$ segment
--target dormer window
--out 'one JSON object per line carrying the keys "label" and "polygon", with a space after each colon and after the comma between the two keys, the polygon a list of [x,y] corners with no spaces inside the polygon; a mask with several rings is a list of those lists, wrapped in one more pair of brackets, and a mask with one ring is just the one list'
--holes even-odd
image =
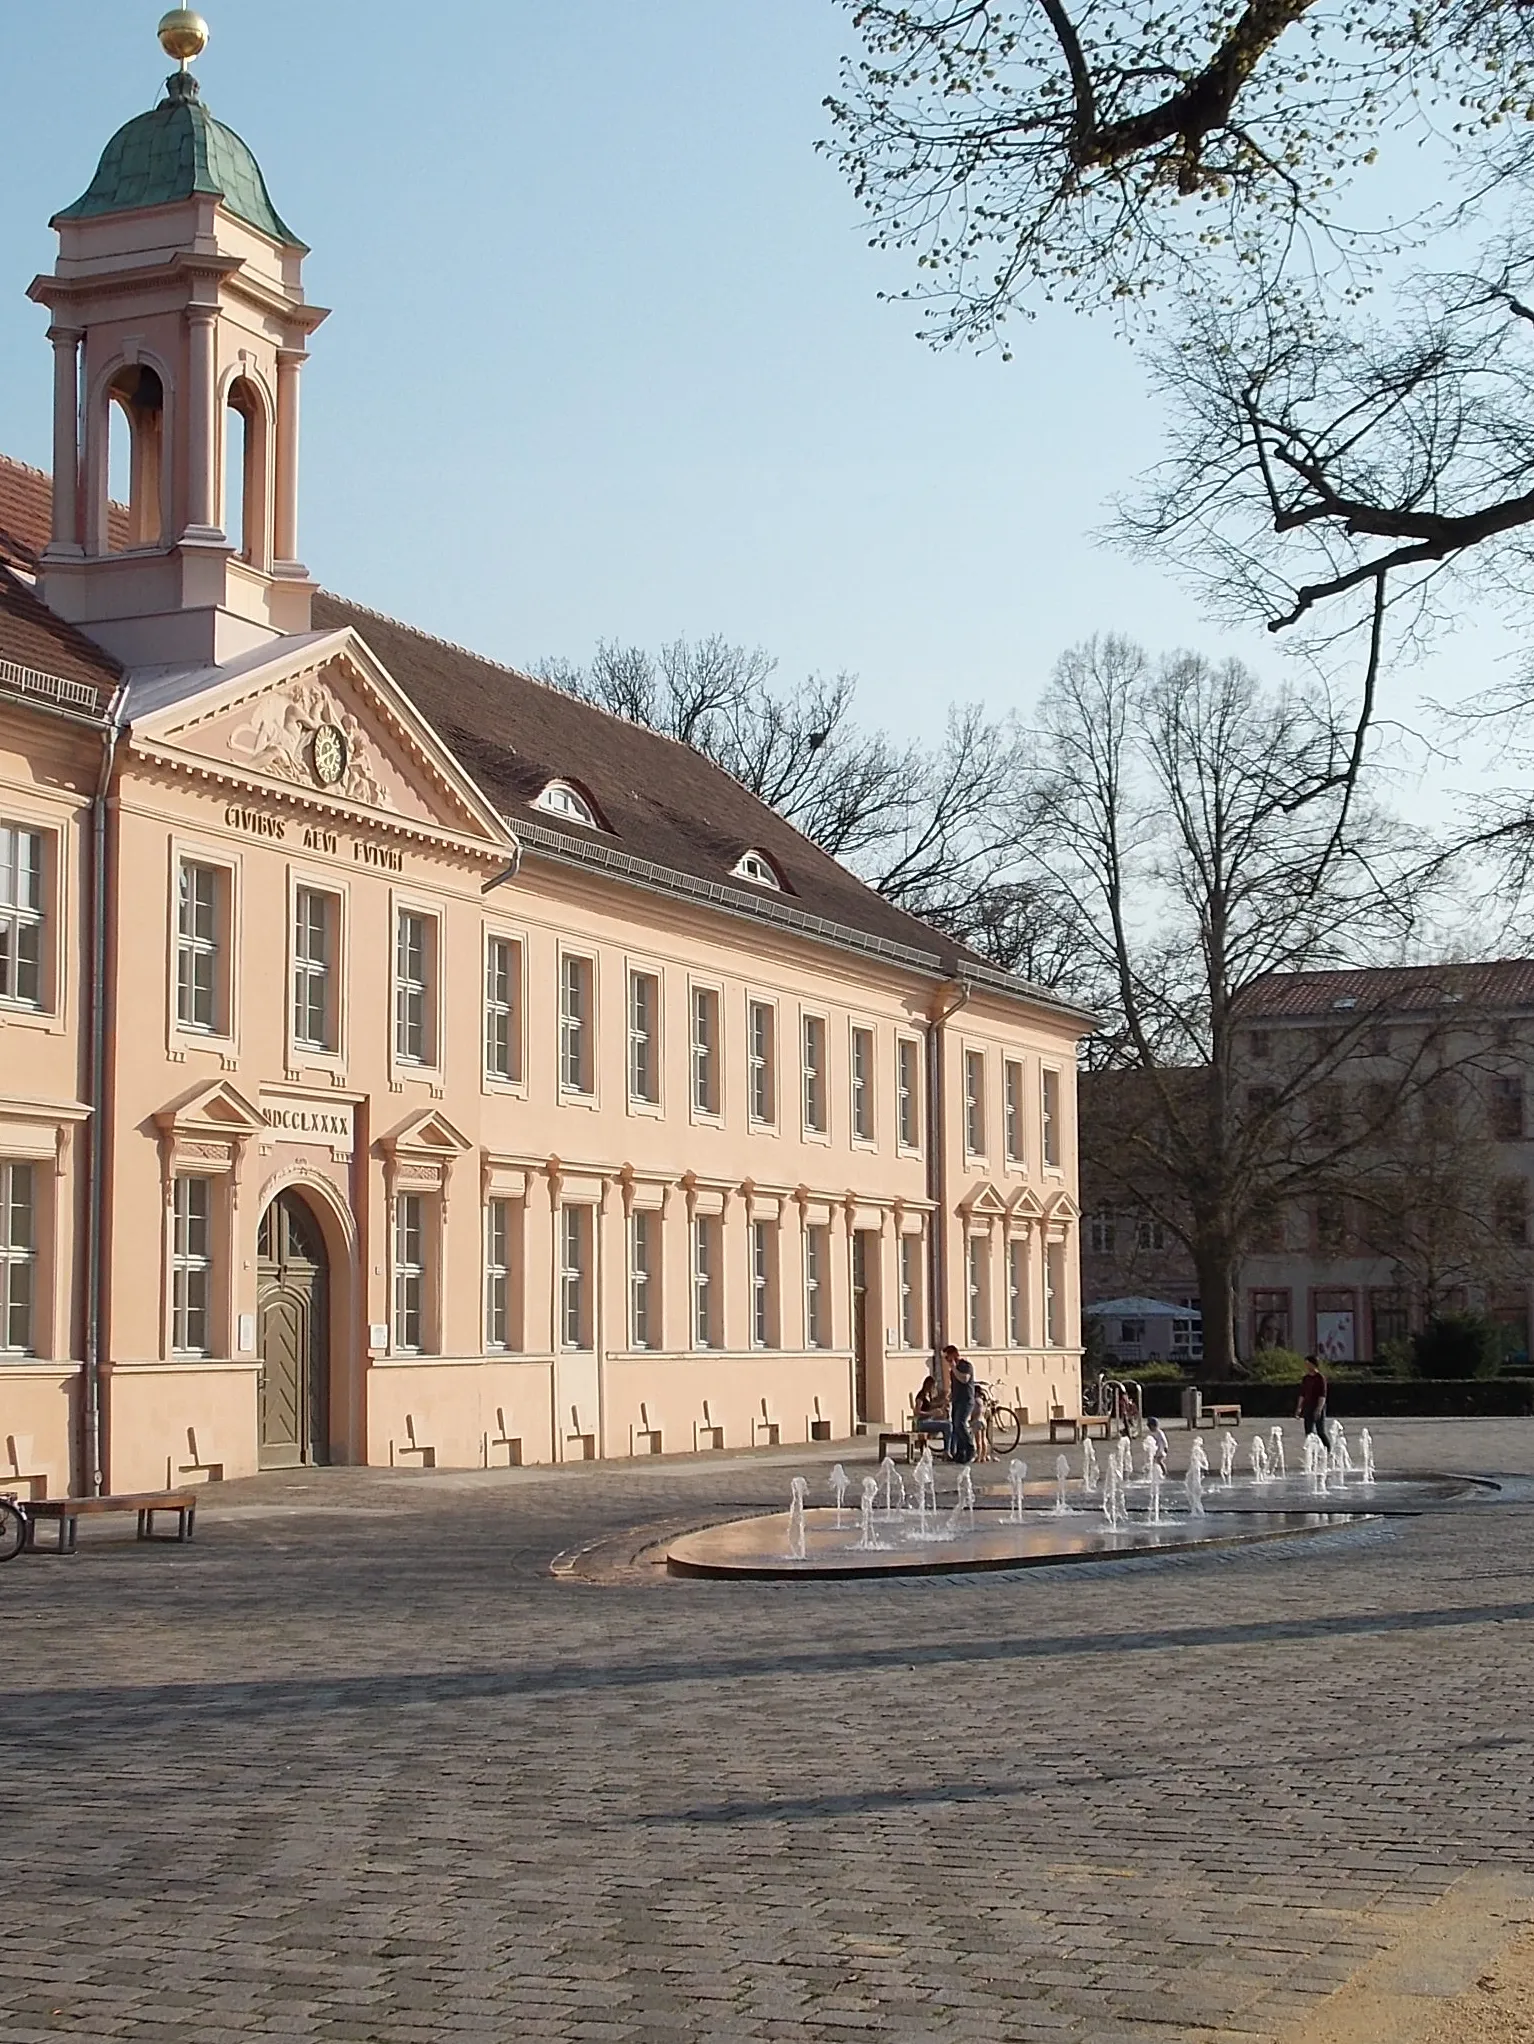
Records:
{"label": "dormer window", "polygon": [[595,828],[600,827],[597,816],[588,800],[571,784],[562,780],[553,780],[544,787],[535,799],[532,806],[553,815]]}
{"label": "dormer window", "polygon": [[741,857],[732,870],[732,876],[777,891],[782,891],[783,883],[775,867],[763,853],[755,849],[748,849]]}

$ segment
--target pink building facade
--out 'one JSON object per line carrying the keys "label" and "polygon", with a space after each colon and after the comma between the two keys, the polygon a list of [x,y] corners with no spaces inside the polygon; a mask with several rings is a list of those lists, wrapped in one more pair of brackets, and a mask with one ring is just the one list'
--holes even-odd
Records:
{"label": "pink building facade", "polygon": [[[312,1461],[478,1467],[837,1438],[903,1413],[939,1339],[952,1338],[1037,1421],[1080,1400],[1074,1050],[1091,1017],[989,966],[879,899],[698,754],[316,589],[298,555],[299,375],[321,313],[303,297],[303,256],[244,145],[208,116],[184,70],[159,106],[115,136],[85,197],[58,216],[59,263],[31,292],[50,312],[56,388],[53,477],[0,461],[0,1488],[125,1490]],[[112,434],[127,435],[126,505],[110,493]]]}

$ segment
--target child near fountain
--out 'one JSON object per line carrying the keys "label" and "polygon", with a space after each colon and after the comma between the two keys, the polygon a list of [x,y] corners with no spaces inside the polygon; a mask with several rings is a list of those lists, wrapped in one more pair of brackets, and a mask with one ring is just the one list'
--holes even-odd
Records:
{"label": "child near fountain", "polygon": [[1164,1475],[1168,1472],[1168,1462],[1169,1442],[1159,1420],[1152,1415],[1146,1419],[1146,1438],[1154,1460]]}

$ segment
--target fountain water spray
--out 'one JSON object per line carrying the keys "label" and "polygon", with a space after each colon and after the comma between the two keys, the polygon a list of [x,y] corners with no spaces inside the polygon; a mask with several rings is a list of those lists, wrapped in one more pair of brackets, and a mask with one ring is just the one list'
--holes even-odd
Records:
{"label": "fountain water spray", "polygon": [[788,1556],[793,1559],[804,1559],[806,1554],[806,1539],[804,1515],[808,1484],[805,1478],[796,1475],[791,1481],[791,1496],[788,1527]]}
{"label": "fountain water spray", "polygon": [[1148,1519],[1150,1523],[1157,1524],[1161,1523],[1161,1494],[1163,1479],[1163,1473],[1159,1460],[1152,1456],[1147,1469],[1147,1479],[1149,1486],[1149,1504]]}
{"label": "fountain water spray", "polygon": [[1149,1481],[1153,1469],[1157,1464],[1158,1444],[1154,1435],[1147,1432],[1143,1444],[1144,1480]]}
{"label": "fountain water spray", "polygon": [[962,1466],[958,1480],[956,1502],[950,1517],[949,1526],[957,1532],[962,1519],[967,1516],[972,1531],[973,1528],[975,1499],[973,1479],[968,1466]]}
{"label": "fountain water spray", "polygon": [[1343,1429],[1339,1423],[1332,1422],[1332,1443],[1330,1453],[1330,1472],[1345,1486],[1347,1476],[1354,1467]]}
{"label": "fountain water spray", "polygon": [[1116,1529],[1127,1516],[1124,1505],[1120,1459],[1115,1455],[1109,1459],[1103,1485],[1102,1510],[1110,1529]]}
{"label": "fountain water spray", "polygon": [[1056,1501],[1052,1509],[1053,1515],[1068,1515],[1072,1509],[1067,1502],[1067,1489],[1069,1478],[1069,1465],[1067,1457],[1061,1453],[1056,1459]]}
{"label": "fountain water spray", "polygon": [[1203,1473],[1207,1465],[1207,1458],[1202,1452],[1202,1443],[1195,1442],[1184,1481],[1184,1488],[1190,1517],[1205,1517],[1206,1513],[1202,1498]]}
{"label": "fountain water spray", "polygon": [[1370,1431],[1366,1428],[1361,1431],[1360,1439],[1362,1462],[1362,1479],[1365,1485],[1372,1485],[1375,1480],[1373,1446]]}
{"label": "fountain water spray", "polygon": [[924,1448],[916,1467],[917,1509],[919,1533],[925,1537],[927,1529],[927,1514],[929,1507],[936,1514],[936,1482],[932,1450],[929,1444]]}
{"label": "fountain water spray", "polygon": [[892,1511],[894,1496],[894,1487],[898,1474],[892,1455],[886,1454],[880,1463],[877,1475],[883,1478],[884,1490],[884,1510],[887,1515]]}
{"label": "fountain water spray", "polygon": [[1276,1423],[1270,1430],[1271,1452],[1271,1464],[1279,1478],[1286,1478],[1285,1447],[1282,1426]]}
{"label": "fountain water spray", "polygon": [[1318,1495],[1326,1492],[1329,1461],[1328,1451],[1318,1435],[1307,1434],[1304,1441],[1303,1458],[1304,1471],[1309,1478],[1312,1491]]}
{"label": "fountain water spray", "polygon": [[1260,1484],[1264,1484],[1270,1481],[1270,1474],[1266,1446],[1260,1434],[1253,1438],[1250,1445],[1249,1456],[1254,1481]]}
{"label": "fountain water spray", "polygon": [[874,1532],[874,1514],[877,1498],[878,1487],[876,1477],[867,1476],[862,1479],[860,1508],[861,1516],[861,1532],[855,1547],[863,1551],[883,1549],[887,1544],[878,1539]]}
{"label": "fountain water spray", "polygon": [[1008,1465],[1008,1477],[1011,1494],[1011,1508],[1003,1523],[1023,1524],[1025,1508],[1024,1499],[1027,1478],[1027,1462],[1014,1458]]}
{"label": "fountain water spray", "polygon": [[1098,1460],[1092,1440],[1089,1436],[1084,1442],[1082,1481],[1083,1490],[1090,1495],[1096,1491],[1098,1483]]}
{"label": "fountain water spray", "polygon": [[1228,1430],[1222,1438],[1221,1451],[1220,1483],[1222,1488],[1230,1488],[1233,1480],[1234,1467],[1239,1445],[1237,1438]]}
{"label": "fountain water spray", "polygon": [[[842,1526],[846,1493],[851,1482],[843,1466],[839,1462],[831,1470],[828,1481],[828,1486],[835,1495],[836,1526],[839,1531]],[[887,1456],[886,1463],[890,1463]]]}

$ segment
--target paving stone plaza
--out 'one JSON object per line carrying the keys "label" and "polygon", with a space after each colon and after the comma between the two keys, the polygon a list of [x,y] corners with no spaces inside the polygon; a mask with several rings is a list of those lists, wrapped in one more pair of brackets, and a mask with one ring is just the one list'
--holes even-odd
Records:
{"label": "paving stone plaza", "polygon": [[[423,2044],[429,2040],[1078,2039],[1084,2044],[1429,2035],[1410,2021],[1473,1986],[1533,1911],[1534,1422],[1377,1424],[1381,1470],[1476,1470],[1503,1480],[1503,1493],[1309,1539],[1158,1560],[916,1580],[743,1583],[671,1580],[646,1552],[661,1534],[785,1502],[793,1472],[823,1491],[830,1453],[466,1475],[344,1470],[276,1474],[212,1489],[192,1546],[138,1547],[121,1523],[84,1527],[77,1558],[24,1557],[0,1570],[5,1928],[0,1940],[0,2037],[8,2044],[65,2036],[196,2044],[268,2038]],[[1369,1981],[1396,2013],[1383,2028],[1326,2026]]]}

